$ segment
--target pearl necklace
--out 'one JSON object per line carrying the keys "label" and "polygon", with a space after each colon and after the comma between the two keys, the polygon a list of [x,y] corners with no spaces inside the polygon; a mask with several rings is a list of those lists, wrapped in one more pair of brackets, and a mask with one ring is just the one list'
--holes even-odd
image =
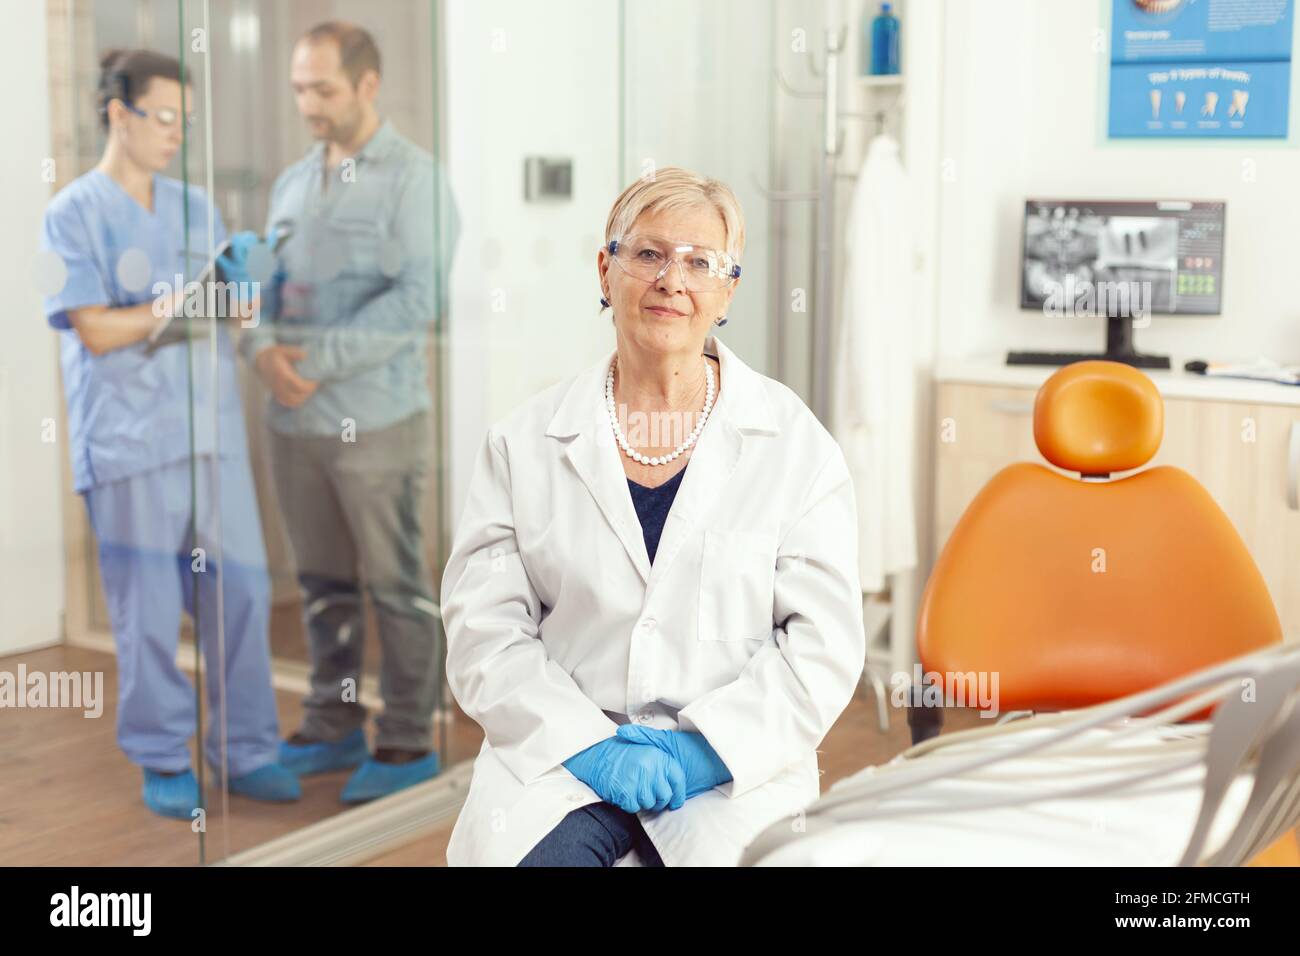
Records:
{"label": "pearl necklace", "polygon": [[707,422],[713,406],[716,392],[714,375],[712,366],[706,358],[706,398],[702,411],[695,427],[689,436],[669,454],[661,456],[646,456],[631,447],[619,424],[614,400],[614,375],[617,358],[615,358],[608,371],[605,386],[608,415],[617,443],[627,456],[641,464],[655,466],[669,463],[681,455],[696,442]]}

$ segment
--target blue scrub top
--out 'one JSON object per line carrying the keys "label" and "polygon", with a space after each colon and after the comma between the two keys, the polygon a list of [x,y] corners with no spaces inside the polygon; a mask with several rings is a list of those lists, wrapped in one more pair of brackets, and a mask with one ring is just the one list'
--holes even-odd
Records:
{"label": "blue scrub top", "polygon": [[[203,189],[189,188],[190,266],[186,267],[184,246],[184,188],[180,180],[154,175],[154,211],[147,210],[108,175],[94,169],[65,186],[46,207],[41,247],[59,255],[67,271],[62,289],[44,299],[48,323],[59,331],[74,487],[79,492],[190,457],[190,387],[185,343],[168,345],[147,356],[143,342],[97,356],[89,352],[71,326],[67,311],[88,306],[124,307],[154,300],[154,282],[175,286],[177,273],[187,281],[197,278],[210,256],[207,231],[208,201]],[[211,354],[207,330],[198,324],[192,350],[195,454],[211,454],[218,445],[222,457],[245,457],[247,451],[233,350],[226,328],[218,328],[216,390],[219,432],[214,435]],[[213,208],[216,245],[225,239],[225,227]]]}

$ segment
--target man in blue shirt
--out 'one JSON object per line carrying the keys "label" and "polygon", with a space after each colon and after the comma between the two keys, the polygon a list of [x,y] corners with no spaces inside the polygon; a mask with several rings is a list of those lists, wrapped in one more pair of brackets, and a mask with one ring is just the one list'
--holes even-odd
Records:
{"label": "man in blue shirt", "polygon": [[[319,143],[302,159],[282,172],[272,189],[266,234],[280,239],[273,292],[264,302],[261,324],[244,332],[240,346],[270,390],[269,427],[278,498],[297,561],[312,664],[312,681],[300,730],[281,745],[281,762],[303,774],[361,765],[343,789],[344,802],[366,801],[434,776],[439,758],[430,745],[436,685],[436,612],[423,532],[422,507],[430,444],[429,332],[440,301],[458,228],[453,202],[432,156],[402,137],[375,109],[381,74],[379,52],[368,32],[354,25],[330,21],[311,30],[295,45],[290,74],[297,105]],[[380,685],[385,707],[377,721],[376,750],[369,755],[363,725],[366,714],[355,693],[361,674],[364,620],[359,582],[364,579],[372,599],[382,653]]]}
{"label": "man in blue shirt", "polygon": [[249,463],[232,346],[223,327],[212,337],[196,335],[192,351],[174,343],[149,352],[145,340],[163,314],[177,314],[185,292],[175,288],[177,275],[190,282],[207,256],[209,216],[219,245],[225,228],[203,191],[160,174],[181,147],[183,117],[179,62],[149,50],[111,51],[103,57],[97,102],[108,141],[98,166],[60,189],[43,217],[42,248],[62,263],[65,280],[44,299],[47,320],[60,334],[74,489],[84,497],[98,544],[101,573],[117,651],[118,686],[117,737],[126,756],[144,769],[144,802],[159,814],[190,819],[201,801],[188,746],[196,726],[194,690],[175,663],[182,613],[198,614],[197,633],[207,662],[212,718],[204,748],[210,764],[229,773],[231,791],[266,800],[297,800],[301,790],[294,774],[276,763],[279,732],[268,652],[269,579]]}

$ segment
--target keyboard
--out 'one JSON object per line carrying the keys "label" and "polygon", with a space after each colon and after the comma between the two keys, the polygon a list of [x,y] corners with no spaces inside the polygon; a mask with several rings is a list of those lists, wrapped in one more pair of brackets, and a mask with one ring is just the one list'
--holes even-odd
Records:
{"label": "keyboard", "polygon": [[1157,369],[1170,369],[1170,359],[1166,356],[1136,354],[1120,356],[1115,356],[1093,353],[1010,351],[1007,356],[1007,365],[1062,366],[1085,360],[1105,360],[1119,362],[1140,368]]}

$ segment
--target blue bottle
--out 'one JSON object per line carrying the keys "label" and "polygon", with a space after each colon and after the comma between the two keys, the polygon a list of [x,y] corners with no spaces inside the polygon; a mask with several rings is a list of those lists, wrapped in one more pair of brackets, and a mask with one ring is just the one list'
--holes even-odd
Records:
{"label": "blue bottle", "polygon": [[898,74],[900,70],[899,43],[899,21],[892,13],[892,4],[884,1],[881,5],[881,12],[872,20],[871,41],[871,67],[870,71],[872,75],[889,75]]}

